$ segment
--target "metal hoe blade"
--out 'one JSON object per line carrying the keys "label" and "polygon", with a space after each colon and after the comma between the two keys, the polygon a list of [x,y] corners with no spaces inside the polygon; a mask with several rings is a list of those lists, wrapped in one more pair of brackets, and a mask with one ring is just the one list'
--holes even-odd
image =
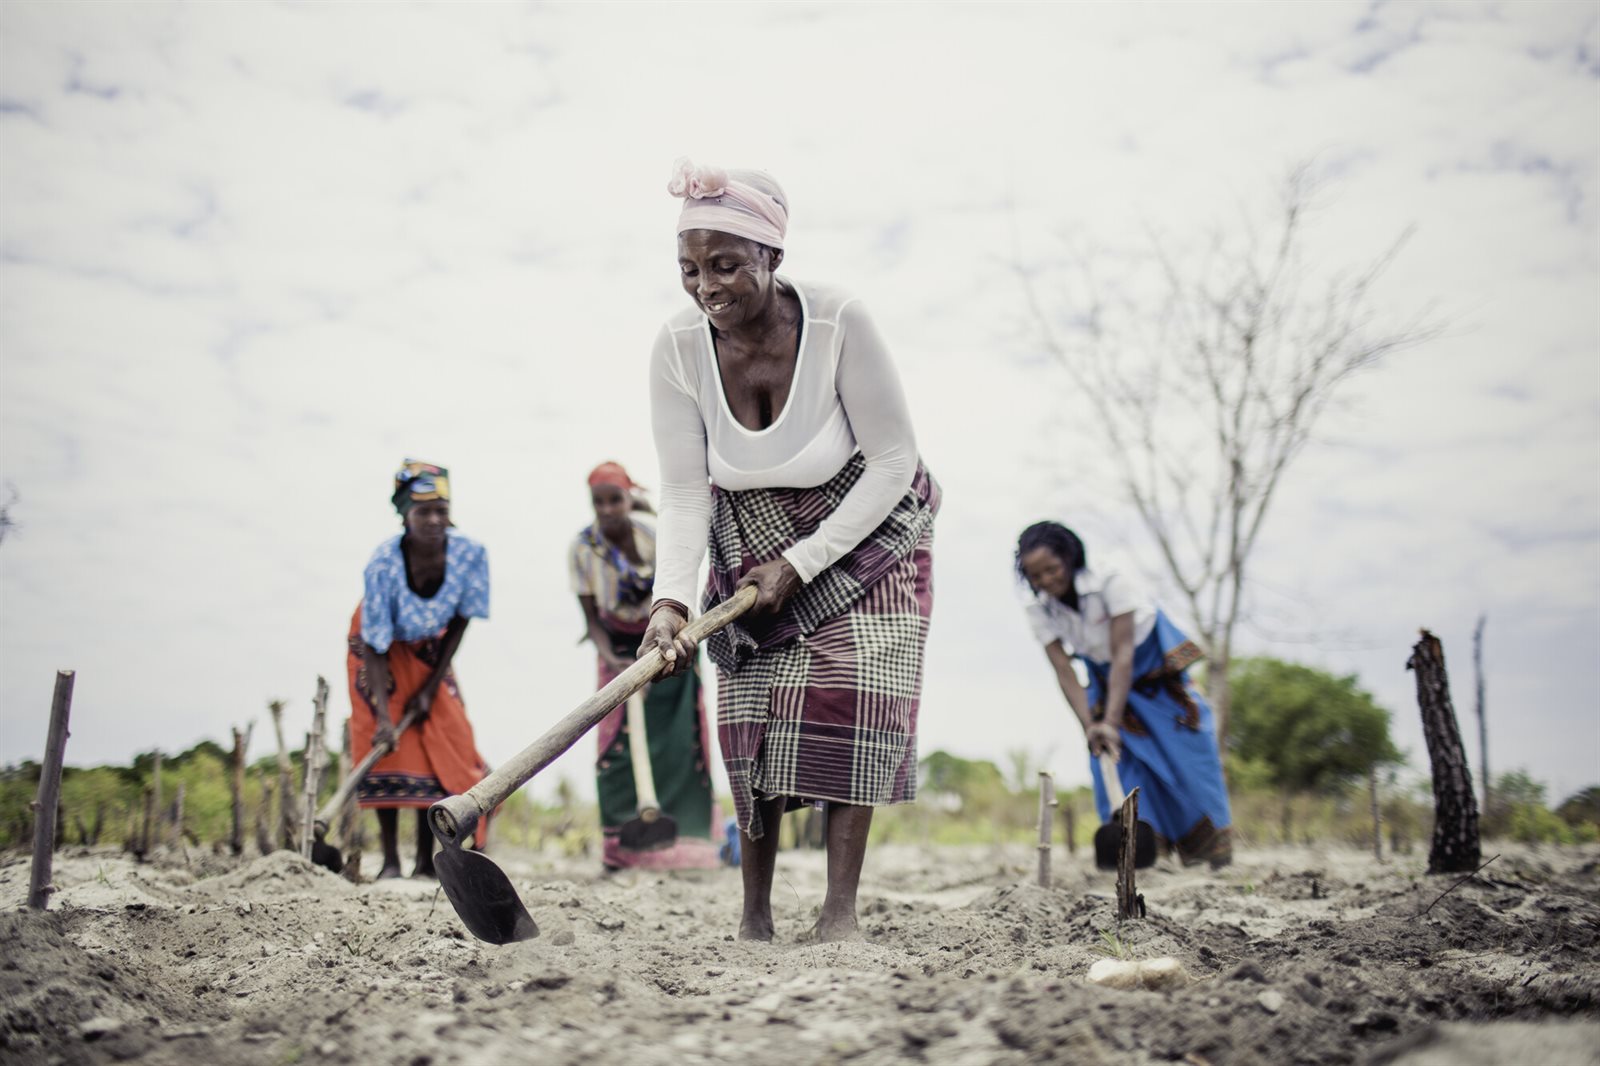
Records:
{"label": "metal hoe blade", "polygon": [[336,874],[340,873],[343,868],[343,856],[339,849],[329,844],[319,836],[312,843],[312,861]]}
{"label": "metal hoe blade", "polygon": [[531,939],[539,935],[538,927],[523,904],[507,875],[491,860],[480,853],[467,851],[456,845],[447,844],[435,855],[435,871],[447,897],[468,930],[480,940],[498,945]]}
{"label": "metal hoe blade", "polygon": [[639,816],[626,822],[620,828],[618,839],[619,846],[625,851],[642,852],[669,849],[676,843],[679,835],[675,820],[664,814],[659,814],[649,821]]}

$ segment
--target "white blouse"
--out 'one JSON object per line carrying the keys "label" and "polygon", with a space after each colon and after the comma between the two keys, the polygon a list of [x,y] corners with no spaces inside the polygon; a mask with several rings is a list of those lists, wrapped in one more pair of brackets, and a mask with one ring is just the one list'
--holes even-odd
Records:
{"label": "white blouse", "polygon": [[1113,618],[1130,612],[1134,614],[1133,637],[1135,648],[1149,637],[1155,625],[1155,611],[1153,603],[1132,580],[1114,573],[1099,575],[1084,567],[1074,576],[1081,610],[1074,610],[1054,597],[1023,588],[1028,599],[1024,612],[1036,638],[1044,646],[1059,640],[1067,652],[1100,663],[1109,663],[1111,656],[1110,622]]}
{"label": "white blouse", "polygon": [[812,535],[782,553],[806,583],[855,547],[879,525],[910,486],[918,460],[915,437],[900,380],[884,342],[860,301],[837,289],[780,278],[797,293],[802,309],[799,350],[787,401],[771,426],[758,431],[740,425],[727,403],[708,318],[695,307],[671,317],[656,338],[651,365],[652,421],[660,465],[660,505],[655,596],[695,606],[697,572],[708,543],[712,484],[730,490],[815,487],[830,480],[859,448],[867,468],[838,507]]}

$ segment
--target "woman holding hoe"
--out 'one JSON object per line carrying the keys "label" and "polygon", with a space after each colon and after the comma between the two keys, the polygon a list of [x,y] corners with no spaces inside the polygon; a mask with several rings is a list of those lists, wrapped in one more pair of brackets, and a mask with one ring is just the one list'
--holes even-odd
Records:
{"label": "woman holding hoe", "polygon": [[676,228],[679,279],[693,306],[670,319],[656,338],[650,373],[653,426],[662,475],[654,598],[641,650],[658,649],[674,674],[693,668],[694,646],[680,635],[695,602],[697,567],[709,548],[710,578],[699,606],[707,610],[749,585],[759,594],[752,611],[706,641],[719,673],[719,736],[741,835],[740,857],[744,896],[740,938],[770,941],[774,934],[771,898],[780,814],[809,800],[828,800],[828,889],[812,937],[827,941],[852,936],[857,929],[856,894],[874,807],[915,798],[917,716],[932,589],[932,527],[941,494],[919,460],[909,409],[889,350],[862,302],[834,287],[799,282],[779,274],[790,210],[784,190],[765,172],[717,170],[680,160],[667,189],[683,201]]}
{"label": "woman holding hoe", "polygon": [[[378,878],[399,877],[398,809],[411,807],[417,811],[417,857],[412,876],[433,877],[433,835],[427,823],[427,807],[441,798],[466,791],[486,775],[488,767],[478,751],[451,665],[471,618],[488,618],[489,580],[486,551],[480,544],[454,531],[450,516],[450,483],[446,468],[407,459],[395,477],[391,498],[405,529],[377,547],[365,569],[363,598],[353,617],[348,636],[347,666],[351,699],[351,751],[358,763],[374,746],[390,744],[403,717],[410,715],[417,723],[399,735],[393,751],[374,766],[357,788],[359,806],[377,809],[384,862]],[[486,825],[479,825],[477,844],[482,847],[486,837]]]}
{"label": "woman holding hoe", "polygon": [[[643,698],[643,738],[633,737],[625,706],[616,707],[597,727],[596,779],[602,835],[602,862],[607,871],[636,866],[656,869],[716,867],[717,853],[710,840],[714,818],[709,743],[698,668],[652,683]],[[596,651],[598,687],[602,688],[632,664],[647,622],[656,561],[656,520],[635,497],[636,486],[621,464],[605,461],[587,477],[595,521],[576,536],[569,551],[570,584],[585,618],[586,634]],[[673,818],[679,834],[675,843],[661,850],[635,851],[625,845],[624,825],[640,810],[633,761],[636,751],[647,752],[661,809]]]}
{"label": "woman holding hoe", "polygon": [[[1204,654],[1127,577],[1111,571],[1097,572],[1088,567],[1086,548],[1074,532],[1055,522],[1034,523],[1020,534],[1015,556],[1017,575],[1031,593],[1025,608],[1035,639],[1043,646],[1066,701],[1082,725],[1091,756],[1109,755],[1124,789],[1140,788],[1139,813],[1188,866],[1207,861],[1214,869],[1232,861],[1231,818],[1211,709],[1187,672]],[[1102,823],[1110,820],[1111,804],[1097,759],[1090,760],[1096,803]],[[1086,691],[1074,668],[1074,657],[1085,666],[1089,683]]]}

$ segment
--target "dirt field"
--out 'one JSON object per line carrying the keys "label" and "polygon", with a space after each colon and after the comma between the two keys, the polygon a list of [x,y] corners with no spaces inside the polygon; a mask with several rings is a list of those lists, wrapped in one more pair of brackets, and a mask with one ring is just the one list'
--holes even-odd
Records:
{"label": "dirt field", "polygon": [[[1146,1063],[1600,1063],[1600,848],[1513,850],[1419,917],[1453,879],[1421,877],[1421,855],[1380,864],[1353,850],[1248,852],[1220,875],[1160,866],[1140,880],[1150,914],[1115,933],[1109,878],[1057,848],[1055,888],[1033,886],[1031,850],[884,847],[868,854],[860,941],[826,946],[796,943],[822,899],[823,856],[808,851],[780,855],[777,942],[764,946],[734,941],[740,891],[736,871],[602,876],[589,863],[500,854],[543,932],[535,941],[497,948],[471,940],[434,884],[401,880],[355,887],[286,853],[238,862],[206,855],[136,866],[117,853],[64,852],[57,860],[59,894],[45,917],[23,911],[29,865],[16,855],[0,870],[4,955],[0,968],[0,1057],[9,1063],[395,1063],[430,1066],[458,1063]],[[1176,992],[1116,991],[1085,983],[1090,965],[1120,950],[1131,957],[1177,956],[1194,979]]]}

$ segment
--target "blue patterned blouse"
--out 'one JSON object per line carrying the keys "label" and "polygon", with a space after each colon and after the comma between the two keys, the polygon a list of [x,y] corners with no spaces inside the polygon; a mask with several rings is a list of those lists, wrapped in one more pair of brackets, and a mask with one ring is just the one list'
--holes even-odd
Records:
{"label": "blue patterned blouse", "polygon": [[438,636],[453,617],[488,619],[489,613],[489,575],[486,549],[477,542],[448,529],[444,583],[432,597],[422,599],[407,584],[405,563],[400,547],[401,535],[396,535],[378,546],[366,567],[361,630],[362,639],[377,652],[386,653],[394,641],[408,642]]}

